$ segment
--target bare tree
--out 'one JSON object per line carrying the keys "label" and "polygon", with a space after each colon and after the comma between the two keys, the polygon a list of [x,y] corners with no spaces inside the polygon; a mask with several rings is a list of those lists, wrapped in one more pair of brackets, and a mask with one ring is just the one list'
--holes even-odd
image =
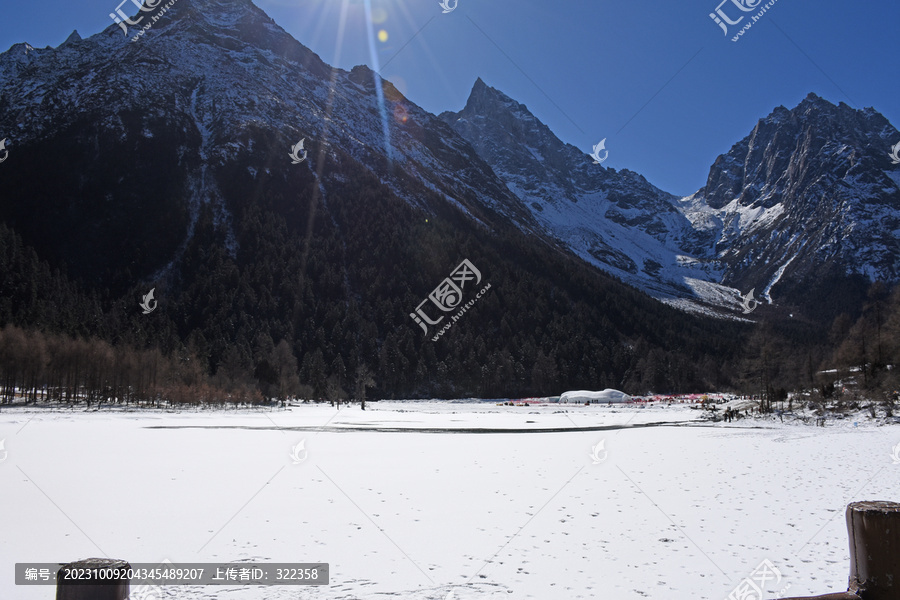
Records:
{"label": "bare tree", "polygon": [[326,395],[333,406],[336,401],[338,409],[340,407],[341,400],[345,400],[347,397],[347,393],[341,385],[340,379],[336,375],[332,375],[327,379],[326,386]]}
{"label": "bare tree", "polygon": [[300,384],[297,360],[289,343],[285,340],[281,340],[273,350],[271,359],[272,365],[277,377],[277,384],[282,407],[285,406],[285,399],[289,396],[294,396],[299,392]]}
{"label": "bare tree", "polygon": [[355,397],[361,401],[361,409],[365,411],[366,392],[366,388],[375,386],[375,382],[371,371],[365,364],[361,364],[356,368],[355,375]]}

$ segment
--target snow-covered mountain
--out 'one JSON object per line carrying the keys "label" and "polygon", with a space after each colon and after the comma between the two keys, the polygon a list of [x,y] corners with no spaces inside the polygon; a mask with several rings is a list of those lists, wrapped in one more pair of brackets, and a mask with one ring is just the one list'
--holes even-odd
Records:
{"label": "snow-covered mountain", "polygon": [[524,106],[478,79],[464,109],[456,113],[446,112],[440,116],[471,143],[479,154],[506,183],[547,234],[588,262],[663,300],[695,309],[699,300],[715,299],[714,304],[737,306],[737,292],[715,284],[722,276],[713,261],[704,260],[682,249],[694,236],[693,224],[680,209],[678,198],[655,187],[634,171],[605,168],[578,148],[562,142]]}
{"label": "snow-covered mountain", "polygon": [[[57,48],[36,49],[21,43],[0,56],[0,139],[7,138],[8,156],[0,169],[0,270],[0,321],[97,337],[141,348],[156,348],[233,386],[254,380],[264,390],[279,382],[275,354],[285,341],[314,397],[337,395],[355,386],[359,366],[373,371],[380,397],[457,396],[556,393],[560,382],[573,389],[708,389],[720,381],[739,348],[740,325],[716,323],[671,309],[564,250],[471,143],[440,118],[421,109],[365,67],[334,69],[280,28],[249,0],[180,0],[164,14],[144,13],[152,26],[142,35],[114,24],[89,38],[73,35]],[[676,210],[646,218],[674,201],[633,174],[608,175],[601,167],[596,173],[609,180],[608,213],[636,230],[643,224],[663,255],[689,224]],[[654,267],[643,259],[632,268],[613,244],[585,230],[597,255],[620,253],[624,272]],[[465,259],[477,267],[479,277],[447,278]],[[458,324],[447,311],[484,295]],[[146,316],[138,302],[152,289],[159,308]],[[571,189],[599,189],[586,173]],[[434,342],[435,326],[450,327],[454,329]],[[277,359],[290,367],[289,351]]]}
{"label": "snow-covered mountain", "polygon": [[837,107],[812,93],[793,110],[779,107],[759,122],[752,132],[713,163],[706,187],[679,202],[698,234],[692,251],[718,259],[723,266],[723,283],[759,289],[766,300],[774,300],[772,289],[781,281],[822,277],[827,274],[862,275],[871,280],[900,281],[900,165],[892,164],[890,148],[900,141],[900,134],[883,116],[871,108],[856,110],[842,103]]}
{"label": "snow-covered mountain", "polygon": [[[386,80],[376,103],[375,73],[361,65],[350,72],[330,67],[248,0],[193,0],[177,3],[136,41],[115,24],[84,40],[76,33],[57,48],[36,49],[22,42],[0,56],[0,123],[12,155],[40,152],[44,161],[82,170],[81,180],[98,182],[115,171],[115,177],[96,186],[107,196],[108,204],[57,205],[56,194],[47,190],[48,212],[67,213],[70,219],[39,231],[26,219],[27,207],[7,207],[5,215],[31,240],[48,235],[57,242],[53,256],[66,257],[72,229],[96,229],[99,220],[146,233],[169,259],[163,264],[144,255],[133,270],[139,272],[151,265],[166,271],[190,240],[202,207],[211,208],[218,223],[230,225],[234,206],[225,200],[231,190],[222,189],[219,176],[229,164],[229,178],[248,182],[280,181],[289,188],[327,159],[361,164],[401,199],[430,212],[453,206],[492,231],[506,215],[527,230],[530,218],[488,166],[465,141],[438,118],[408,101]],[[152,228],[147,204],[136,200],[140,189],[159,181],[158,172],[172,173],[173,180],[159,201],[167,206],[174,222]],[[97,236],[78,240],[80,251],[91,254],[93,270],[113,251]],[[302,166],[290,170],[289,150],[302,139],[309,158]],[[237,241],[232,230],[227,234],[232,250]],[[174,199],[188,196],[186,206]],[[232,172],[237,163],[245,173]]]}
{"label": "snow-covered mountain", "polygon": [[[12,198],[0,212],[29,242],[42,245],[45,254],[108,285],[168,274],[191,242],[202,211],[210,210],[233,257],[241,242],[234,226],[235,212],[252,204],[243,191],[275,186],[277,198],[302,184],[311,187],[327,208],[330,184],[346,184],[346,172],[361,167],[411,207],[433,214],[459,214],[489,233],[511,227],[552,246],[563,246],[580,258],[663,301],[686,309],[738,316],[742,294],[754,287],[758,298],[777,303],[782,291],[796,303],[810,280],[854,275],[896,282],[900,276],[900,166],[892,165],[887,152],[900,135],[877,111],[833,105],[812,94],[792,111],[780,106],[711,167],[707,186],[685,199],[661,191],[633,171],[604,168],[582,150],[562,142],[524,106],[478,79],[463,110],[434,116],[413,103],[363,65],[347,71],[330,67],[247,0],[193,0],[177,3],[135,42],[116,25],[84,40],[75,32],[57,48],[36,49],[22,42],[0,56],[0,133],[9,140],[6,148],[33,163],[66,165],[56,178],[34,181],[33,172],[3,169],[12,189],[29,189],[29,197]],[[288,151],[302,139],[308,157],[299,168],[287,169]],[[33,219],[36,204],[48,218]],[[127,241],[109,233],[129,230]]]}
{"label": "snow-covered mountain", "polygon": [[479,155],[489,163],[549,236],[560,241],[580,257],[664,301],[693,311],[712,306],[735,310],[743,293],[755,288],[757,297],[773,303],[773,287],[782,281],[802,281],[811,276],[863,274],[869,279],[896,281],[900,278],[900,167],[892,165],[888,152],[900,134],[874,109],[856,110],[842,104],[836,107],[812,94],[791,112],[781,106],[758,124],[753,133],[715,161],[706,187],[686,198],[677,198],[654,187],[635,172],[602,168],[587,153],[562,142],[524,106],[478,80],[463,111],[442,113],[441,118],[472,143]]}

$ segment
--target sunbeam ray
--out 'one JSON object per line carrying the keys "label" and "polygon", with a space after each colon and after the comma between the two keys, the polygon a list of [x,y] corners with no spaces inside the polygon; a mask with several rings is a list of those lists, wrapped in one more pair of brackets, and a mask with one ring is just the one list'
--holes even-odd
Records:
{"label": "sunbeam ray", "polygon": [[364,0],[366,19],[366,26],[370,57],[372,64],[373,75],[375,84],[377,107],[382,124],[382,128],[385,141],[385,153],[390,164],[393,160],[389,125],[385,106],[381,80],[379,60],[375,43],[374,25],[372,21],[372,15],[371,0]]}

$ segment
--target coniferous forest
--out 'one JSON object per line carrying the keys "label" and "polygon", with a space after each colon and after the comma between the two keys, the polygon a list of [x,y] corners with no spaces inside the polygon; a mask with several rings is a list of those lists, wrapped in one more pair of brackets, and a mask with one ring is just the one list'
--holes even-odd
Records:
{"label": "coniferous forest", "polygon": [[[8,226],[0,226],[0,268],[4,274],[0,295],[0,322],[3,326],[3,381],[9,386],[50,386],[58,396],[81,386],[99,396],[120,397],[124,387],[143,400],[165,390],[187,388],[204,398],[213,387],[223,396],[258,399],[279,397],[348,398],[367,392],[370,397],[495,397],[553,395],[570,388],[603,388],[705,390],[729,385],[743,327],[681,314],[544,244],[535,244],[517,230],[475,231],[460,213],[427,214],[389,198],[374,181],[348,182],[326,199],[313,195],[293,204],[275,196],[235,204],[234,241],[204,206],[175,269],[148,284],[125,286],[114,277],[72,277],[65,258],[47,260]],[[434,343],[408,315],[464,257],[477,266],[491,289],[452,331]],[[128,366],[151,360],[156,367],[153,380],[130,379]],[[160,307],[144,316],[138,304],[152,285]],[[37,236],[29,240],[53,258],[55,241]],[[74,358],[91,355],[94,372],[84,368]],[[83,265],[76,248],[65,257]],[[133,245],[152,244],[136,235],[129,240]],[[111,256],[109,273],[123,270]]]}
{"label": "coniferous forest", "polygon": [[[158,133],[132,152],[132,163],[119,169],[100,160],[122,154],[122,138],[94,131],[96,164],[88,157],[48,179],[43,166],[77,153],[63,131],[53,141],[17,154],[17,168],[3,170],[3,188],[13,191],[0,206],[0,382],[8,399],[17,388],[34,398],[80,401],[268,402],[289,398],[326,399],[453,397],[503,398],[557,395],[566,390],[617,388],[633,394],[726,391],[773,394],[779,390],[818,389],[823,369],[864,366],[865,386],[889,386],[894,358],[888,340],[898,301],[888,290],[848,276],[814,283],[783,296],[801,298],[817,285],[828,304],[760,306],[750,319],[724,319],[678,311],[586,264],[549,240],[508,218],[500,189],[494,205],[470,197],[454,205],[420,178],[385,160],[373,171],[336,146],[310,146],[309,167],[270,169],[266,157],[283,155],[287,142],[269,131],[250,128],[241,134],[255,140],[255,152],[238,152],[223,163],[207,165],[191,150],[180,164],[169,164],[171,147],[199,143],[177,127],[157,123]],[[490,290],[436,342],[409,316],[463,259],[477,266]],[[204,167],[216,196],[198,199],[190,194],[186,175]],[[157,306],[145,315],[138,303],[152,288]],[[468,165],[449,163],[446,168],[465,173]],[[424,144],[437,144],[424,133]]]}
{"label": "coniferous forest", "polygon": [[[30,399],[96,403],[109,402],[256,403],[288,398],[331,399],[442,397],[525,397],[558,394],[567,389],[619,388],[634,394],[733,390],[748,392],[826,388],[820,369],[860,367],[867,390],[886,390],[896,385],[890,365],[897,363],[900,297],[879,284],[871,287],[859,312],[828,316],[828,323],[796,320],[780,311],[761,312],[755,324],[690,315],[674,310],[546,245],[533,243],[516,230],[477,231],[452,211],[434,217],[389,199],[376,185],[349,181],[326,199],[310,192],[306,202],[294,203],[275,197],[235,205],[234,241],[205,205],[175,269],[140,287],[113,281],[107,288],[98,277],[73,277],[65,260],[44,259],[9,226],[0,225],[0,383],[9,402],[15,389]],[[464,257],[477,266],[492,289],[445,335],[433,342],[408,315]],[[153,284],[159,304],[152,314],[143,315],[137,303]],[[53,249],[37,240],[51,258]]]}

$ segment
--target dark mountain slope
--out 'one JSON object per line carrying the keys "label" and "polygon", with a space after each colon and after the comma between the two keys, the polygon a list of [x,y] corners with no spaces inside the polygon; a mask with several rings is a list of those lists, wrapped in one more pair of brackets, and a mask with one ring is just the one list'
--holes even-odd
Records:
{"label": "dark mountain slope", "polygon": [[[101,298],[103,326],[88,329],[119,344],[159,347],[228,380],[255,379],[264,385],[274,379],[273,345],[287,339],[300,367],[300,378],[316,397],[352,389],[358,365],[373,369],[379,395],[528,395],[576,387],[699,389],[719,384],[740,342],[735,330],[698,320],[664,306],[558,250],[549,239],[536,236],[537,223],[467,141],[384,83],[384,112],[378,105],[373,74],[360,66],[349,73],[328,67],[247,1],[182,0],[135,43],[116,26],[89,38],[38,51],[19,46],[0,56],[0,132],[10,132],[9,159],[0,166],[0,185],[11,193],[0,217],[44,258],[87,290],[71,292],[73,305],[90,305],[89,293]],[[476,265],[491,290],[435,342],[409,316],[464,258]],[[160,306],[149,315],[140,314],[139,299],[153,287]],[[307,158],[295,165],[287,154],[303,138]],[[651,365],[640,353],[656,349]],[[9,321],[25,323],[21,309]],[[73,329],[60,321],[47,327]]]}

